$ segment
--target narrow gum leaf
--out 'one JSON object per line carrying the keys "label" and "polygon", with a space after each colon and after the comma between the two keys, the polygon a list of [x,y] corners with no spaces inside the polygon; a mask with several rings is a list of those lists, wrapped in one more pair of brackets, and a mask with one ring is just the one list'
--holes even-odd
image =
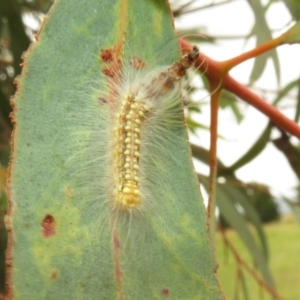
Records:
{"label": "narrow gum leaf", "polygon": [[[261,4],[261,1],[250,1],[249,4],[253,11],[255,18],[255,23],[253,27],[252,31],[256,36],[256,44],[257,46],[266,41],[272,39],[272,35],[268,25],[266,21],[266,15],[267,7]],[[271,58],[273,62],[278,84],[279,84],[280,80],[280,69],[278,55],[276,49],[274,49],[255,58],[253,67],[252,71],[250,75],[250,82],[252,83],[258,80],[261,76],[266,66],[268,58]]]}
{"label": "narrow gum leaf", "polygon": [[[112,125],[102,117],[109,115],[103,99],[94,100],[99,90],[99,82],[104,80],[99,58],[100,50],[115,47],[123,61],[136,54],[147,63],[157,61],[167,66],[180,58],[177,40],[166,1],[112,0],[56,0],[36,42],[25,56],[25,66],[18,81],[18,91],[14,101],[14,118],[15,124],[10,171],[9,196],[9,213],[6,224],[10,232],[10,244],[8,252],[8,299],[122,299],[126,300],[169,299],[222,299],[215,273],[217,268],[207,234],[205,210],[193,168],[183,118],[178,121],[176,134],[167,132],[153,140],[173,155],[159,157],[150,168],[155,169],[157,185],[152,195],[157,204],[152,211],[146,210],[136,218],[125,218],[112,230],[107,187],[100,189],[104,179],[109,155],[98,132],[107,132]],[[166,45],[172,50],[165,53]]]}
{"label": "narrow gum leaf", "polygon": [[[244,217],[238,211],[234,202],[232,195],[231,187],[221,184],[217,184],[216,199],[216,203],[222,214],[231,225],[237,232],[250,253],[257,268],[260,270],[261,274],[265,281],[270,287],[275,288],[275,285],[264,254],[258,246],[253,235],[249,229],[247,225]],[[207,178],[203,178],[202,182],[207,188],[208,182]]]}
{"label": "narrow gum leaf", "polygon": [[288,31],[281,35],[283,38],[281,44],[290,44],[299,43],[300,41],[300,21],[297,21]]}

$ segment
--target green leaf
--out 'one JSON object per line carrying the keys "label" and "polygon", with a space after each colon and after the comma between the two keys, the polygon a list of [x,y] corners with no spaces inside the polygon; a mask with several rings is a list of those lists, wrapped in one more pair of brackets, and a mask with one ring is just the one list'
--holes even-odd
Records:
{"label": "green leaf", "polygon": [[190,131],[191,129],[191,132],[195,133],[196,130],[199,129],[209,130],[209,127],[206,125],[200,123],[189,117],[187,117],[186,120],[186,124],[189,129]]}
{"label": "green leaf", "polygon": [[243,115],[237,104],[237,97],[233,94],[225,90],[222,90],[220,101],[220,107],[223,108],[231,108],[232,111],[237,122],[238,123],[240,123],[243,119]]}
{"label": "green leaf", "polygon": [[298,88],[297,99],[296,110],[294,120],[297,124],[298,123],[300,118],[300,81],[298,78]]}
{"label": "green leaf", "polygon": [[246,281],[243,271],[241,270],[240,276],[241,286],[242,284],[242,289],[244,297],[245,300],[250,300],[249,295],[248,289],[247,288]]}
{"label": "green leaf", "polygon": [[300,1],[298,0],[283,0],[283,2],[286,6],[292,16],[294,20],[299,20],[300,18],[300,13],[299,9]]}
{"label": "green leaf", "polygon": [[281,35],[281,37],[285,38],[281,41],[281,44],[290,44],[299,43],[300,41],[300,21],[297,21],[288,31]]}
{"label": "green leaf", "polygon": [[273,105],[276,106],[283,98],[284,100],[284,96],[293,89],[293,88],[298,87],[297,102],[295,115],[294,120],[297,123],[299,121],[300,113],[300,79],[296,79],[288,83],[280,92],[275,99],[274,98]]}
{"label": "green leaf", "polygon": [[269,256],[267,243],[265,233],[264,235],[262,224],[258,214],[250,203],[250,200],[242,183],[237,180],[233,181],[227,180],[225,184],[221,185],[226,189],[227,194],[229,195],[233,202],[243,208],[244,213],[247,218],[247,220],[251,222],[255,229],[260,243],[260,247],[263,254],[266,260],[268,260]]}
{"label": "green leaf", "polygon": [[[269,286],[274,288],[274,282],[268,267],[266,258],[262,250],[258,246],[251,231],[248,229],[245,218],[238,212],[236,204],[238,200],[237,195],[232,196],[232,189],[225,185],[221,184],[217,184],[216,197],[216,203],[222,214],[226,219],[238,233],[243,242],[246,246],[251,255],[256,266],[260,271],[264,279]],[[202,178],[201,181],[207,189],[208,183],[208,178]]]}
{"label": "green leaf", "polygon": [[[256,36],[256,46],[257,46],[273,38],[270,30],[267,23],[265,15],[267,8],[262,5],[260,0],[251,0],[253,1],[248,1],[248,3],[252,9],[254,14],[255,20],[254,25],[252,31]],[[255,58],[254,65],[250,77],[250,82],[252,83],[258,80],[262,74],[266,66],[268,58],[271,58],[273,62],[276,75],[277,79],[277,82],[280,82],[280,69],[278,56],[276,50],[272,50],[259,56]]]}
{"label": "green leaf", "polygon": [[[112,49],[119,54],[124,68],[131,57],[141,58],[151,71],[151,62],[156,61],[168,68],[170,64],[180,58],[177,40],[166,1],[56,0],[37,40],[25,57],[25,67],[18,82],[18,92],[14,100],[15,110],[14,146],[10,168],[10,206],[7,224],[10,230],[10,246],[7,259],[14,265],[9,271],[9,295],[13,294],[13,299],[132,299],[222,299],[215,275],[216,265],[208,239],[206,227],[206,214],[192,164],[182,110],[175,126],[161,119],[162,127],[144,147],[144,152],[148,151],[143,161],[149,172],[140,175],[143,183],[149,193],[142,196],[143,204],[140,211],[133,210],[129,212],[113,205],[112,182],[118,175],[109,159],[115,150],[108,138],[115,130],[110,121],[114,119],[114,102],[102,98],[102,92],[110,87],[102,70],[105,66],[99,59],[100,49]],[[177,100],[175,109],[179,111],[179,96],[172,94]],[[128,74],[124,71],[124,81]]]}
{"label": "green leaf", "polygon": [[272,104],[275,106],[285,97],[288,92],[289,92],[294,88],[300,85],[300,81],[299,79],[295,79],[297,80],[292,81],[285,86],[278,94],[276,98],[274,99]]}
{"label": "green leaf", "polygon": [[[209,165],[209,151],[206,149],[200,146],[193,144],[191,144],[191,148],[193,157],[206,164]],[[217,160],[217,169],[221,169],[225,168],[224,164],[218,159]]]}

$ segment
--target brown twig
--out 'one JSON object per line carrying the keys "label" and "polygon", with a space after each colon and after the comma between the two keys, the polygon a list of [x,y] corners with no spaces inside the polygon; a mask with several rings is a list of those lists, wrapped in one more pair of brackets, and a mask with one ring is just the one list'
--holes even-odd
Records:
{"label": "brown twig", "polygon": [[231,242],[228,238],[225,232],[219,224],[217,226],[220,233],[223,239],[228,247],[232,253],[238,265],[243,267],[260,285],[263,288],[270,294],[276,298],[277,299],[281,300],[285,300],[285,298],[280,295],[261,278],[254,269],[249,266],[241,257]]}
{"label": "brown twig", "polygon": [[[265,101],[246,87],[231,77],[228,73],[229,68],[228,67],[229,63],[225,66],[224,62],[219,62],[212,59],[200,52],[200,54],[195,64],[198,69],[204,73],[210,83],[214,82],[218,82],[221,88],[223,88],[233,93],[240,98],[247,102],[251,105],[255,107],[268,117],[273,122],[280,128],[299,138],[300,140],[300,128],[298,124],[288,118],[284,115],[277,109]],[[186,40],[180,39],[181,48],[189,52],[192,47]],[[258,55],[258,51],[248,51],[251,58],[254,52]],[[231,60],[230,66],[232,66],[238,62]],[[246,57],[238,56],[244,61]]]}

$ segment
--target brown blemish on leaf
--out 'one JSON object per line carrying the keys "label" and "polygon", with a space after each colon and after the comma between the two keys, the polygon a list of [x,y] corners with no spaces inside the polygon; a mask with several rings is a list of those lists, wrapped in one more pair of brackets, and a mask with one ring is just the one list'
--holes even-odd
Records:
{"label": "brown blemish on leaf", "polygon": [[113,57],[112,50],[110,49],[101,49],[100,54],[101,59],[103,62],[108,63],[113,61]]}
{"label": "brown blemish on leaf", "polygon": [[107,103],[108,101],[103,97],[99,97],[98,99],[98,103],[102,105]]}
{"label": "brown blemish on leaf", "polygon": [[145,62],[141,59],[136,57],[132,57],[134,58],[131,58],[130,63],[133,68],[137,70],[140,70],[144,68],[145,66]]}
{"label": "brown blemish on leaf", "polygon": [[103,74],[108,77],[113,78],[114,77],[114,73],[112,69],[108,68],[103,68],[102,71]]}
{"label": "brown blemish on leaf", "polygon": [[162,296],[167,297],[169,297],[170,293],[169,289],[165,288],[164,287],[161,291]]}
{"label": "brown blemish on leaf", "polygon": [[15,113],[16,109],[15,108],[15,104],[12,104],[14,102],[11,102],[12,110],[13,108],[14,112],[13,110],[9,115],[9,119],[10,118],[12,124],[15,125],[16,125],[15,117]]}
{"label": "brown blemish on leaf", "polygon": [[[116,86],[117,85],[113,83],[118,83],[120,80],[122,72],[122,63],[120,59],[121,50],[121,46],[119,45],[115,45],[108,49],[104,49],[106,50],[101,49],[101,52],[100,56],[102,60],[104,63],[104,67],[102,68],[102,72],[105,76],[109,78],[111,80],[108,80],[107,85],[110,91],[110,95],[115,95],[117,91],[115,90]],[[114,102],[113,97],[109,97],[109,99],[104,99],[104,98],[100,96],[99,99],[102,100],[102,99],[106,101],[107,102],[101,101],[98,102],[101,104],[108,103],[112,104]]]}
{"label": "brown blemish on leaf", "polygon": [[[121,61],[117,58],[117,54],[114,54],[113,57],[112,61],[103,68],[102,69],[102,73],[106,76],[113,79],[117,79],[120,78],[121,74],[122,65]],[[113,50],[114,53],[117,53],[115,52],[117,51]]]}
{"label": "brown blemish on leaf", "polygon": [[9,268],[12,267],[12,259],[7,259],[5,263],[7,268],[8,266]]}
{"label": "brown blemish on leaf", "polygon": [[59,273],[55,270],[51,272],[50,276],[50,280],[55,280],[57,278],[58,274]]}
{"label": "brown blemish on leaf", "polygon": [[43,236],[47,238],[51,236],[55,235],[55,220],[53,216],[49,214],[47,214],[44,218],[41,224],[42,226],[42,232]]}

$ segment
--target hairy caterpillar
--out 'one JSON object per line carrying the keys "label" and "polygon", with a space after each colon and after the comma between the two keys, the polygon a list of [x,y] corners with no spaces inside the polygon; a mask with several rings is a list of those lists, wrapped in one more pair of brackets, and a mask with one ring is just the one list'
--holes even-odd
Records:
{"label": "hairy caterpillar", "polygon": [[110,84],[113,92],[114,108],[115,114],[113,117],[115,121],[115,126],[112,138],[112,148],[111,165],[113,166],[115,174],[113,180],[114,189],[112,203],[113,209],[120,209],[125,210],[136,209],[140,207],[143,200],[142,185],[140,178],[142,172],[139,171],[140,167],[140,162],[143,158],[143,153],[141,153],[141,143],[143,143],[143,134],[145,124],[158,117],[160,109],[156,107],[170,105],[164,98],[170,101],[168,93],[173,97],[172,92],[174,90],[176,82],[180,80],[185,74],[187,69],[193,65],[199,54],[198,48],[194,46],[191,52],[183,55],[180,61],[175,62],[168,68],[156,74],[139,74],[143,68],[144,63],[139,59],[131,60],[132,66],[136,71],[129,79],[122,77],[115,81],[110,79]]}
{"label": "hairy caterpillar", "polygon": [[[75,176],[76,184],[74,192],[78,199],[86,199],[80,205],[85,215],[90,216],[99,210],[100,214],[94,221],[95,230],[104,230],[107,219],[112,226],[118,223],[128,231],[135,227],[139,235],[138,227],[145,226],[145,217],[153,215],[157,216],[167,229],[169,225],[162,221],[168,209],[166,198],[174,202],[173,188],[169,186],[165,166],[177,163],[174,151],[169,149],[182,141],[178,137],[181,130],[183,114],[179,99],[180,93],[180,81],[185,74],[187,69],[193,65],[199,54],[199,49],[195,45],[190,52],[183,54],[179,60],[168,66],[148,66],[143,60],[133,55],[121,61],[118,57],[118,51],[114,48],[101,50],[100,56],[102,63],[101,71],[106,77],[98,84],[92,83],[88,85],[91,90],[87,102],[86,91],[82,93],[79,113],[72,113],[71,118],[76,120],[78,127],[70,127],[73,138],[70,151],[75,151],[68,164],[76,166]],[[158,188],[162,185],[169,188]],[[131,222],[137,222],[134,227]],[[172,203],[175,208],[177,203]]]}

